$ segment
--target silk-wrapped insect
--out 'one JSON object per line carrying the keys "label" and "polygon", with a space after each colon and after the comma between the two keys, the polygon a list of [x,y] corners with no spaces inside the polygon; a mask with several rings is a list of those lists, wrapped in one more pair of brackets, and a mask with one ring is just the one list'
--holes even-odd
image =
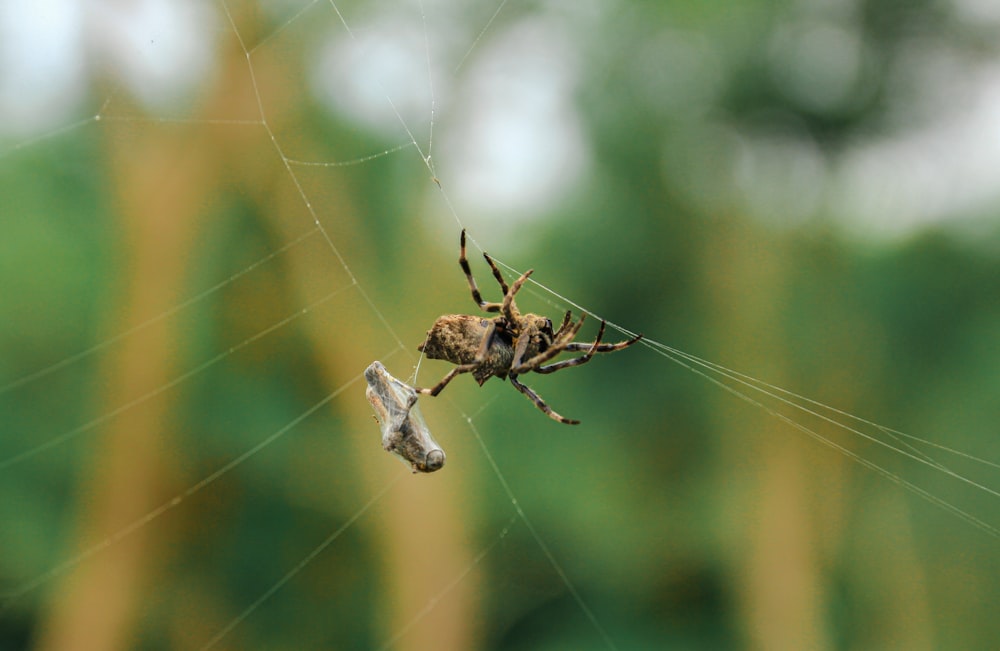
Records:
{"label": "silk-wrapped insect", "polygon": [[418,395],[416,390],[391,375],[379,361],[375,361],[364,371],[367,383],[366,396],[374,410],[382,432],[382,445],[385,450],[396,455],[410,466],[413,472],[431,473],[443,467],[446,456],[443,450],[434,439],[425,424],[416,406]]}

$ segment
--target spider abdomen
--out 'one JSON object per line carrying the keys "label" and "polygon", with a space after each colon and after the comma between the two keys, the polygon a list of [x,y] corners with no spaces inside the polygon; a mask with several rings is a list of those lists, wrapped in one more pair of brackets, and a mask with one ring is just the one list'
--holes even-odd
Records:
{"label": "spider abdomen", "polygon": [[446,315],[439,317],[427,334],[425,340],[417,349],[431,359],[442,359],[458,365],[471,363],[474,361],[490,322],[488,319],[467,315]]}
{"label": "spider abdomen", "polygon": [[417,347],[430,359],[442,359],[457,365],[465,365],[477,362],[477,355],[481,350],[485,350],[485,354],[472,374],[480,385],[494,375],[502,378],[506,377],[513,359],[513,349],[509,341],[499,332],[494,330],[484,348],[484,339],[495,324],[494,320],[470,315],[446,315],[439,317],[427,334],[424,342]]}

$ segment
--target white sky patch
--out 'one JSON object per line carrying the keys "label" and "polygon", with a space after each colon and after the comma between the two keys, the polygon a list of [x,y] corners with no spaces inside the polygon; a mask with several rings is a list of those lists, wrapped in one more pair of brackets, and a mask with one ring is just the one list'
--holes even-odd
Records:
{"label": "white sky patch", "polygon": [[[350,118],[398,139],[403,130],[390,99],[426,153],[432,90],[436,104],[433,161],[459,216],[494,237],[513,236],[517,226],[551,212],[582,181],[591,161],[573,96],[581,74],[578,47],[585,47],[587,30],[571,25],[557,8],[510,25],[498,21],[472,51],[455,78],[452,68],[428,70],[427,46],[433,66],[439,66],[438,50],[455,39],[447,21],[430,21],[427,34],[419,12],[379,11],[368,21],[352,19],[353,39],[333,20],[329,42],[316,58],[311,80],[320,98]],[[915,59],[913,66],[927,77],[914,86],[927,101],[911,103],[922,127],[906,126],[901,135],[863,141],[833,158],[825,158],[811,142],[796,147],[789,141],[742,138],[731,167],[733,188],[749,203],[754,214],[799,222],[816,214],[833,214],[863,234],[894,236],[956,216],[984,212],[1000,200],[1000,61],[967,69],[934,52],[925,52],[928,62]],[[102,100],[89,95],[91,79],[100,65],[153,112],[164,113],[192,96],[214,68],[217,40],[227,31],[217,5],[199,0],[0,0],[0,134],[19,140],[90,116]],[[837,106],[857,78],[861,45],[841,29],[822,25],[798,35],[789,48],[801,54],[778,72],[803,100],[818,107]],[[1000,4],[981,0],[958,0],[961,16],[1000,20]],[[671,74],[685,80],[679,47],[664,49]],[[681,92],[666,93],[674,79],[665,72],[663,86],[649,85],[684,106],[692,97]],[[594,5],[584,13],[566,12],[585,27],[592,26]],[[458,55],[443,59],[453,65]]]}
{"label": "white sky patch", "polygon": [[102,66],[133,95],[152,110],[161,110],[189,98],[213,66],[215,42],[220,29],[214,8],[196,0],[140,0],[122,3],[108,0],[38,0],[0,2],[0,131],[19,137],[34,135],[87,117],[90,85],[95,71]]}
{"label": "white sky patch", "polygon": [[987,27],[992,27],[1000,23],[1000,4],[995,0],[952,0],[955,9],[960,17],[972,24],[984,27],[983,23],[990,23],[993,25],[984,25]]}
{"label": "white sky patch", "polygon": [[214,6],[193,0],[135,0],[128,2],[108,1],[94,3],[89,28],[93,48],[101,54],[101,60],[114,69],[118,78],[141,103],[154,110],[163,110],[189,99],[209,73],[215,61],[215,40],[220,30]]}
{"label": "white sky patch", "polygon": [[86,93],[85,55],[82,41],[80,4],[73,0],[36,0],[32,2],[6,0],[0,3],[0,131],[16,137],[23,137],[53,128],[78,117],[77,108]]}
{"label": "white sky patch", "polygon": [[[310,75],[313,91],[322,102],[355,122],[395,138],[404,133],[400,118],[406,123],[423,149],[428,144],[421,141],[428,129],[431,105],[431,81],[428,75],[425,34],[420,20],[400,20],[396,13],[386,12],[360,24],[352,24],[353,39],[338,22],[331,26],[331,33],[317,57]],[[439,93],[442,75],[434,70],[435,93]]]}
{"label": "white sky patch", "polygon": [[535,20],[516,24],[490,40],[466,63],[469,83],[462,91],[461,104],[464,108],[441,137],[437,169],[458,213],[480,233],[499,245],[518,239],[516,226],[551,211],[580,180],[588,166],[589,159],[573,97],[578,76],[576,55],[557,25]]}
{"label": "white sky patch", "polygon": [[838,163],[832,181],[836,212],[843,215],[850,225],[870,234],[885,235],[900,235],[927,224],[984,210],[1000,201],[1000,66],[995,62],[992,67],[979,73],[973,83],[975,91],[969,94],[967,102],[952,106],[950,111],[922,130],[908,133],[905,137],[865,143],[846,153]]}
{"label": "white sky patch", "polygon": [[773,73],[784,90],[800,103],[811,108],[824,111],[839,108],[856,96],[857,87],[865,60],[862,41],[856,30],[845,28],[831,21],[816,21],[778,29],[773,41],[770,56]]}

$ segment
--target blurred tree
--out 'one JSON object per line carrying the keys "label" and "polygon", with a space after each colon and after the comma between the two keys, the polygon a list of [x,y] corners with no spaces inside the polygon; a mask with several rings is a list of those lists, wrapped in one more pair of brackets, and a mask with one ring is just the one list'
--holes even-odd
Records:
{"label": "blurred tree", "polygon": [[[393,148],[397,138],[323,104],[308,70],[343,33],[341,10],[359,40],[407,8],[314,4],[286,16],[269,6],[235,5],[219,16],[218,66],[185,125],[158,121],[117,92],[104,119],[0,157],[5,237],[0,242],[0,360],[0,578],[13,590],[178,495],[189,495],[163,517],[15,600],[0,618],[2,648],[200,648],[342,525],[340,537],[219,643],[218,647],[482,649],[607,648],[560,573],[564,573],[619,648],[983,648],[996,647],[996,539],[891,481],[897,477],[998,527],[991,495],[958,487],[942,473],[782,406],[748,404],[644,347],[538,381],[537,388],[560,412],[584,420],[576,429],[551,424],[509,386],[457,381],[445,397],[420,403],[450,459],[440,474],[412,478],[382,454],[357,375],[375,357],[404,378],[423,333],[440,313],[474,311],[456,261],[458,226],[439,238],[422,214],[450,209],[411,149],[349,166],[303,166],[295,160],[342,161]],[[993,460],[998,379],[997,199],[972,182],[947,189],[933,216],[976,217],[893,241],[865,240],[854,205],[885,205],[887,223],[920,188],[882,182],[874,199],[847,183],[854,153],[876,143],[920,141],[961,98],[957,71],[995,66],[997,25],[974,19],[973,3],[677,2],[568,9],[545,3],[503,8],[464,60],[437,30],[441,8],[423,7],[415,22],[429,42],[437,87],[436,137],[481,116],[482,87],[509,88],[473,65],[510,31],[530,25],[567,47],[588,171],[559,207],[514,229],[517,245],[495,254],[599,314],[660,341],[872,420]],[[214,285],[232,279],[193,310],[35,382],[21,381]],[[889,473],[878,477],[768,412],[783,414]],[[367,49],[366,63],[390,61],[394,45],[423,58],[422,48],[400,36]],[[529,286],[522,307],[558,317],[565,304]],[[289,433],[216,482],[214,473],[269,437]],[[454,34],[478,34],[488,17],[458,12]],[[82,427],[80,436],[20,463],[24,451]],[[156,397],[117,418],[122,405],[150,390]],[[218,356],[220,361],[175,386],[174,378]],[[427,361],[419,379],[438,378],[443,366]],[[517,517],[508,486],[534,526]],[[445,200],[461,192],[444,176]],[[234,42],[229,18],[246,42]]]}

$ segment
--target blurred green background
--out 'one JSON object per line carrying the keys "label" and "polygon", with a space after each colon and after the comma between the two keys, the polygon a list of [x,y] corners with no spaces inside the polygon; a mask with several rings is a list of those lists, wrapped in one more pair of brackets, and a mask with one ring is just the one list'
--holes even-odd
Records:
{"label": "blurred green background", "polygon": [[[983,1],[457,3],[151,2],[130,7],[88,3],[10,4],[0,14],[0,389],[0,649],[494,649],[992,649],[1000,647],[997,470],[1000,414],[1000,11]],[[527,286],[520,307],[559,318],[570,301],[651,339],[971,457],[954,456],[829,411],[864,437],[732,384],[762,404],[748,403],[651,347],[637,347],[555,375],[523,377],[561,414],[584,421],[574,429],[551,422],[506,383],[460,378],[420,409],[449,459],[439,473],[417,477],[382,450],[359,374],[374,358],[409,380],[426,330],[441,313],[476,312],[456,261],[460,223],[481,247],[559,294]],[[472,266],[488,299],[499,294],[475,249]],[[449,368],[425,359],[417,382],[430,386]],[[783,421],[782,415],[849,453],[833,449]]]}

